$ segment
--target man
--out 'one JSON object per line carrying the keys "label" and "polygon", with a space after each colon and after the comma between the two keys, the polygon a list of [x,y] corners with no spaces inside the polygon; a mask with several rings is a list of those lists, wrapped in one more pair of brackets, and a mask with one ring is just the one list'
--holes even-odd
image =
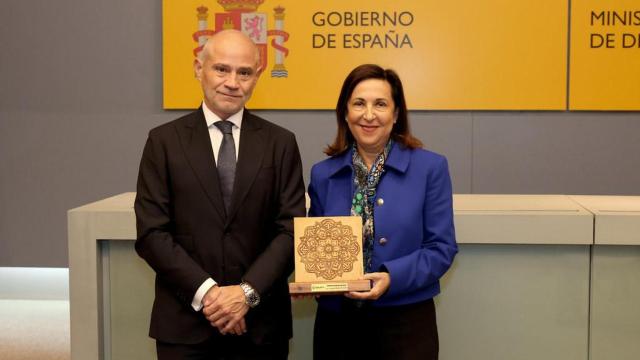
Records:
{"label": "man", "polygon": [[225,30],[211,37],[194,63],[195,74],[203,89],[204,100],[199,110],[150,131],[141,161],[135,205],[138,237],[135,250],[156,271],[155,296],[150,325],[150,336],[156,338],[158,359],[287,359],[288,341],[292,334],[291,304],[286,280],[293,267],[292,217],[304,215],[304,189],[299,151],[293,134],[248,112],[244,107],[251,95],[261,71],[258,48],[245,34],[234,30]]}

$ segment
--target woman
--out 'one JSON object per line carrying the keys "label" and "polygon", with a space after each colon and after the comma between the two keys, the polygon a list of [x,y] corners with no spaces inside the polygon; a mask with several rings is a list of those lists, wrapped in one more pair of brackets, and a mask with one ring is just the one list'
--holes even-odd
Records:
{"label": "woman", "polygon": [[395,71],[368,64],[355,68],[345,79],[336,108],[338,129],[336,139],[324,152],[331,157],[312,167],[309,191],[311,201],[310,216],[335,216],[354,215],[361,216],[363,221],[363,249],[365,278],[372,280],[372,290],[364,292],[350,292],[342,296],[324,296],[319,298],[314,331],[314,359],[438,359],[438,340],[433,297],[439,293],[439,280],[449,268],[457,251],[453,221],[451,183],[446,159],[441,155],[421,149],[422,143],[410,134],[402,84]]}

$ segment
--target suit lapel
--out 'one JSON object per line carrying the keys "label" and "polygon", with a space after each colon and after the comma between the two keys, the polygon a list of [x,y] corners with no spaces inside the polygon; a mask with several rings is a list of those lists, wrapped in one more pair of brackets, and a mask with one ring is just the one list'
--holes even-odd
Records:
{"label": "suit lapel", "polygon": [[223,205],[223,201],[210,138],[203,112],[201,108],[198,108],[185,123],[183,127],[178,126],[178,132],[188,161],[205,192],[210,201],[219,214],[221,218],[225,218],[225,210]]}
{"label": "suit lapel", "polygon": [[240,139],[240,144],[231,204],[227,223],[231,221],[238,211],[242,204],[255,180],[260,169],[264,155],[265,149],[264,131],[254,116],[245,109],[243,117]]}

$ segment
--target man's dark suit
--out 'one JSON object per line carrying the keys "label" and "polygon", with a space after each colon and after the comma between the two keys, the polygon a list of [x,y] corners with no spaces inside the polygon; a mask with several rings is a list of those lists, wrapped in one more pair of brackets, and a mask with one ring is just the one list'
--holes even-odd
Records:
{"label": "man's dark suit", "polygon": [[150,131],[141,161],[135,205],[138,235],[136,250],[156,272],[155,297],[149,335],[163,343],[194,344],[220,335],[201,313],[193,310],[191,301],[199,286],[210,276],[220,285],[235,285],[247,281],[261,295],[261,303],[246,314],[247,333],[256,345],[287,340],[292,336],[291,307],[287,284],[293,261],[292,217],[305,215],[303,182],[300,155],[294,136],[291,132],[244,111],[232,201],[228,216],[225,211],[209,134],[202,109]]}

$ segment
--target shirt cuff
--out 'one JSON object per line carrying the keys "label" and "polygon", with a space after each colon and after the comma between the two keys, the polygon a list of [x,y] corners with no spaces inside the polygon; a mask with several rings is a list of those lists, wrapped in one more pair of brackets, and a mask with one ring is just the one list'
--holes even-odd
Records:
{"label": "shirt cuff", "polygon": [[192,308],[196,311],[200,311],[203,307],[202,300],[205,295],[209,289],[218,284],[212,279],[208,277],[198,289],[194,296],[191,304]]}

